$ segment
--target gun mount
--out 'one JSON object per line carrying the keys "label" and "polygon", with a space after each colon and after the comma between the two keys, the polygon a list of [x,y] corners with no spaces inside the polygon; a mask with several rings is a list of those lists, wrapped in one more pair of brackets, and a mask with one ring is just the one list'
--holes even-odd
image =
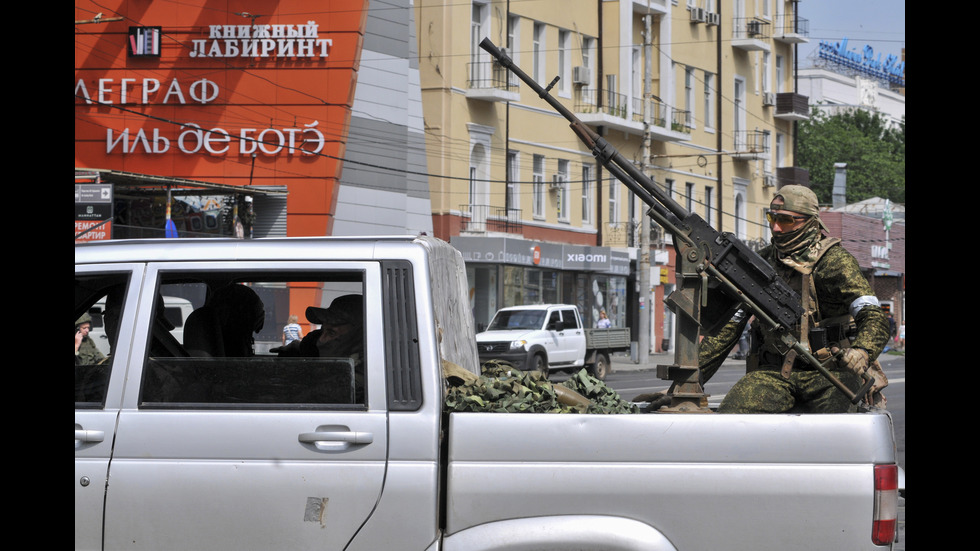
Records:
{"label": "gun mount", "polygon": [[557,76],[545,89],[514,64],[512,59],[486,38],[480,44],[499,64],[513,73],[570,122],[570,127],[603,166],[650,208],[646,214],[674,236],[679,286],[665,301],[678,316],[674,364],[658,366],[658,375],[673,382],[670,392],[671,402],[665,412],[706,412],[706,396],[699,378],[698,347],[701,334],[713,335],[742,308],[777,334],[785,349],[804,359],[828,379],[856,405],[867,392],[875,380],[865,373],[865,385],[856,393],[830,372],[793,333],[803,314],[800,296],[782,281],[770,264],[748,247],[733,234],[716,230],[697,214],[689,212],[669,196],[607,141],[582,122],[548,92],[559,81]]}

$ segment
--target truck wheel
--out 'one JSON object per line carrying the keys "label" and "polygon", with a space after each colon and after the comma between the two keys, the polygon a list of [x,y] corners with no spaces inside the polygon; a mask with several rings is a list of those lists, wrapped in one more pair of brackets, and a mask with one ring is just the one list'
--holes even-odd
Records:
{"label": "truck wheel", "polygon": [[596,355],[595,362],[592,367],[592,372],[593,376],[600,380],[605,380],[606,377],[611,370],[609,360],[607,355],[601,353]]}
{"label": "truck wheel", "polygon": [[546,360],[542,354],[535,354],[532,359],[530,367],[534,370],[540,372],[547,378],[549,371],[548,365]]}

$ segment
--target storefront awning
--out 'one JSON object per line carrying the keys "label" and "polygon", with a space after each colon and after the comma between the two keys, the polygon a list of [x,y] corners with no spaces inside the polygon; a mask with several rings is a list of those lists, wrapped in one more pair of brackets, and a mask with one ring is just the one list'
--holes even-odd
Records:
{"label": "storefront awning", "polygon": [[238,194],[254,196],[274,196],[285,197],[288,193],[285,188],[279,189],[260,188],[247,186],[241,186],[135,173],[104,169],[89,169],[75,168],[75,183],[96,182],[112,184],[117,191],[125,191],[144,192],[148,194],[153,194],[164,192],[169,188],[171,196],[190,195],[200,195],[204,193],[211,195],[229,195]]}

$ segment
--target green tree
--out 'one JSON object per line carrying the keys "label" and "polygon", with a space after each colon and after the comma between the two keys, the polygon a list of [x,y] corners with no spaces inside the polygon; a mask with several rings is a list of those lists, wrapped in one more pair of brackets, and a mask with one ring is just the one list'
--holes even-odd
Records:
{"label": "green tree", "polygon": [[831,204],[835,163],[847,163],[847,202],[852,203],[876,196],[886,198],[898,203],[905,203],[905,116],[898,126],[891,127],[885,118],[878,114],[859,109],[828,115],[814,108],[811,119],[799,123],[797,165],[809,171],[811,187],[816,193],[821,203]]}

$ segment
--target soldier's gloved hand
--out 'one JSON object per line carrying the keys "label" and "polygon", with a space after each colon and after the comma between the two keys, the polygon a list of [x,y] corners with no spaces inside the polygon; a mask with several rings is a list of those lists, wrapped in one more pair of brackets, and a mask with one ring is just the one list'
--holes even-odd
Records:
{"label": "soldier's gloved hand", "polygon": [[867,394],[864,398],[866,404],[884,409],[886,406],[886,399],[881,392],[884,388],[888,386],[888,381],[883,371],[875,363],[868,371],[875,381]]}
{"label": "soldier's gloved hand", "polygon": [[864,349],[858,348],[847,348],[842,354],[838,362],[840,366],[854,373],[859,376],[863,375],[867,370],[869,366],[869,355]]}

